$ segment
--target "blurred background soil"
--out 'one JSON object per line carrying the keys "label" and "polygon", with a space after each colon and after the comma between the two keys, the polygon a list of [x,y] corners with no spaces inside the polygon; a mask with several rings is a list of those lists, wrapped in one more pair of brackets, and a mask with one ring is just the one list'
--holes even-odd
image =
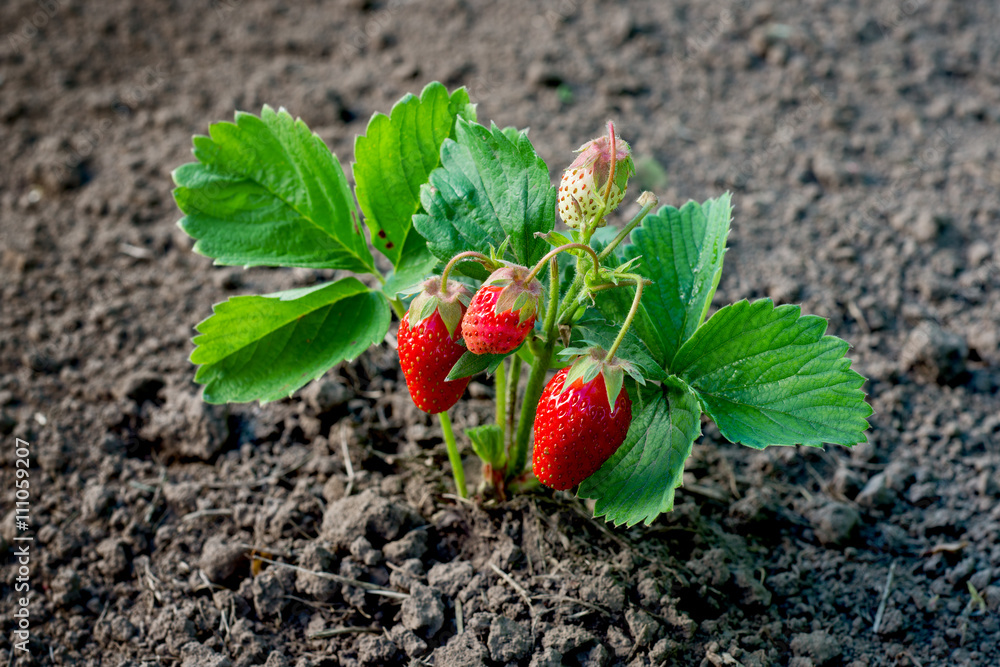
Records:
{"label": "blurred background soil", "polygon": [[[997,665],[1000,655],[1000,17],[996,2],[723,1],[605,2],[574,0],[328,2],[7,0],[0,7],[0,404],[3,569],[0,662],[28,665],[509,665]],[[324,271],[213,268],[177,227],[170,171],[190,159],[190,136],[240,110],[283,106],[309,123],[346,166],[370,116],[433,80],[468,88],[483,122],[525,127],[556,179],[576,148],[612,118],[633,148],[639,171],[632,193],[651,188],[670,205],[734,192],[735,215],[723,279],[713,305],[767,296],[829,319],[829,332],[848,340],[875,410],[868,443],[850,450],[745,449],[725,442],[710,426],[690,461],[676,509],[647,528],[615,529],[588,518],[590,507],[566,494],[535,493],[501,505],[461,503],[451,496],[440,430],[409,402],[391,340],[284,402],[214,408],[201,402],[188,360],[194,325],[227,297],[307,285],[332,276]],[[32,469],[31,656],[13,652],[14,438],[30,442]],[[460,426],[489,418],[492,381],[479,378],[454,413]],[[336,581],[266,562],[264,558],[345,577]]]}

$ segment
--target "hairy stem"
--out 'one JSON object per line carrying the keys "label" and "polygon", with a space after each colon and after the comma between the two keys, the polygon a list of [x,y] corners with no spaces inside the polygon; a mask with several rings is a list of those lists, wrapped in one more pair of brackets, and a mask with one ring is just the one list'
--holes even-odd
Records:
{"label": "hairy stem", "polygon": [[458,262],[473,259],[482,263],[486,266],[492,266],[492,260],[484,254],[474,251],[464,251],[454,256],[446,265],[441,276],[441,285],[443,289],[447,283],[447,279],[452,269]]}
{"label": "hairy stem", "polygon": [[[651,201],[647,201],[642,208],[616,236],[607,247],[604,248],[598,256],[601,261],[613,252],[615,248],[623,242],[628,236],[655,207],[659,203],[655,196],[650,196]],[[645,195],[650,193],[642,193]]]}
{"label": "hairy stem", "polygon": [[519,356],[515,355],[510,356],[510,376],[507,389],[507,395],[505,399],[507,406],[507,422],[504,426],[504,436],[505,450],[510,453],[515,424],[515,416],[518,392],[518,387],[522,366],[522,362]]}
{"label": "hairy stem", "polygon": [[464,472],[460,455],[458,451],[456,442],[450,419],[446,411],[438,414],[447,448],[450,463],[452,468],[453,476],[458,496],[462,498],[467,498],[467,493]]}
{"label": "hairy stem", "polygon": [[[549,302],[543,328],[545,344],[541,352],[532,365],[524,395],[514,445],[514,454],[509,476],[517,476],[524,470],[527,460],[528,442],[536,413],[538,401],[542,392],[546,375],[550,365],[556,341],[555,331],[559,301],[557,288],[550,288]],[[558,285],[558,264],[554,257],[550,261],[550,285]]]}
{"label": "hairy stem", "polygon": [[495,393],[496,413],[495,422],[501,429],[505,429],[506,419],[506,382],[507,378],[506,365],[506,360],[497,367],[495,379]]}
{"label": "hairy stem", "polygon": [[568,323],[568,316],[571,312],[575,312],[576,300],[584,284],[584,276],[580,273],[578,265],[574,280],[565,295],[558,308],[557,323]]}
{"label": "hairy stem", "polygon": [[616,135],[613,122],[609,120],[607,125],[608,129],[610,153],[610,164],[608,180],[604,193],[604,202],[598,212],[588,223],[584,225],[584,232],[583,239],[585,243],[589,243],[593,234],[596,230],[607,211],[607,206],[614,183],[617,159]]}
{"label": "hairy stem", "polygon": [[[558,253],[572,249],[578,249],[583,250],[589,253],[593,262],[594,278],[597,279],[598,275],[599,259],[595,251],[588,245],[577,243],[570,243],[555,248],[540,259],[523,280],[525,284],[529,283],[540,271],[547,261],[555,257]],[[555,286],[558,287],[558,281]]]}
{"label": "hairy stem", "polygon": [[389,302],[394,312],[399,320],[402,321],[406,314],[406,309],[401,301],[398,296],[394,298],[389,300]]}
{"label": "hairy stem", "polygon": [[635,296],[632,305],[619,333],[608,352],[604,361],[610,363],[613,359],[615,353],[619,347],[632,323],[640,305],[644,280],[639,276],[628,276],[634,278],[636,287]]}

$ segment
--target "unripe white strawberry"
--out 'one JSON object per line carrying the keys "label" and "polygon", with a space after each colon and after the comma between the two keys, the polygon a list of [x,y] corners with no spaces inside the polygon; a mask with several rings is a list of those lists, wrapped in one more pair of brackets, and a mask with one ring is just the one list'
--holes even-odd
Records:
{"label": "unripe white strawberry", "polygon": [[[563,221],[568,227],[579,228],[587,223],[600,212],[605,203],[604,199],[612,167],[612,151],[615,155],[614,174],[604,214],[614,211],[624,197],[629,177],[635,173],[628,144],[615,135],[613,122],[608,122],[608,134],[586,143],[578,149],[579,155],[563,174],[558,193],[558,210]],[[606,223],[602,215],[596,226],[603,227]]]}

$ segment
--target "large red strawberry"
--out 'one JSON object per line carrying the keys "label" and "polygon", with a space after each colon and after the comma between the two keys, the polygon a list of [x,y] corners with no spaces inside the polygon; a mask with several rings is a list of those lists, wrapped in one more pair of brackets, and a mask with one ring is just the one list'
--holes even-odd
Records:
{"label": "large red strawberry", "polygon": [[534,326],[541,285],[534,277],[525,284],[524,278],[529,274],[525,267],[502,267],[495,271],[474,295],[462,323],[462,334],[468,350],[476,354],[506,354],[517,348],[526,338]]}
{"label": "large red strawberry", "polygon": [[621,382],[621,369],[609,371],[618,374],[618,380],[612,379],[619,387],[612,409],[605,377],[607,373],[599,369],[594,377],[586,369],[580,370],[580,362],[572,367],[560,370],[546,386],[539,401],[534,429],[533,472],[541,483],[557,490],[570,489],[597,471],[625,440],[631,420],[631,402]]}
{"label": "large red strawberry", "polygon": [[[605,210],[608,214],[617,207],[624,197],[629,177],[634,174],[634,166],[628,144],[616,136],[613,123],[608,122],[608,134],[586,143],[577,150],[580,154],[564,172],[558,192],[558,208],[562,221],[571,228],[579,228],[589,222],[604,206],[611,169],[611,157],[615,157],[614,176]],[[596,226],[603,226],[607,223],[602,218]]]}
{"label": "large red strawberry", "polygon": [[470,381],[470,377],[449,381],[445,379],[454,365],[467,349],[460,344],[460,326],[466,307],[462,300],[468,300],[468,291],[460,284],[452,280],[442,292],[439,278],[432,278],[425,283],[424,291],[414,299],[409,310],[400,323],[397,337],[401,367],[413,401],[423,411],[433,414],[445,412],[458,401]]}

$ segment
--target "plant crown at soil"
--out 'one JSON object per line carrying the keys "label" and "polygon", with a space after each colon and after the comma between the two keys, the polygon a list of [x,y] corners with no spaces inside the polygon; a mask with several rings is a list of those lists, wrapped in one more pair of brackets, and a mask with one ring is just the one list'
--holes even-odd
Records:
{"label": "plant crown at soil", "polygon": [[[451,370],[449,380],[484,372],[496,375],[496,423],[466,432],[499,496],[526,481],[529,441],[535,410],[548,373],[587,356],[613,365],[615,386],[622,381],[635,407],[626,440],[598,471],[578,485],[578,495],[596,500],[595,514],[617,524],[651,523],[661,512],[670,511],[704,413],[728,440],[758,449],[771,445],[853,445],[864,441],[871,409],[861,388],[865,379],[850,368],[847,342],[826,334],[826,320],[765,299],[728,304],[706,318],[720,279],[732,214],[729,193],[701,203],[659,207],[651,192],[639,196],[640,211],[621,227],[606,219],[633,169],[614,162],[629,151],[609,123],[615,179],[599,173],[594,182],[609,184],[594,213],[565,231],[556,231],[557,189],[524,130],[480,125],[466,91],[431,82],[419,96],[405,95],[387,115],[375,114],[355,144],[353,194],[339,160],[301,120],[266,106],[258,116],[238,111],[233,122],[211,124],[208,136],[194,136],[194,161],[174,170],[175,198],[184,215],[178,225],[196,240],[194,250],[224,265],[336,269],[373,277],[366,282],[350,276],[310,287],[257,296],[236,296],[214,306],[214,314],[198,324],[191,359],[206,402],[277,401],[385,339],[393,314],[399,319],[423,282],[462,252],[476,261],[453,262],[444,274],[475,287],[499,267],[523,267],[542,283],[534,329],[517,349],[506,355],[464,355]],[[446,413],[441,414],[452,461],[459,461]],[[392,264],[390,272],[379,271],[372,249]],[[524,364],[528,366],[527,384],[518,384]]]}

